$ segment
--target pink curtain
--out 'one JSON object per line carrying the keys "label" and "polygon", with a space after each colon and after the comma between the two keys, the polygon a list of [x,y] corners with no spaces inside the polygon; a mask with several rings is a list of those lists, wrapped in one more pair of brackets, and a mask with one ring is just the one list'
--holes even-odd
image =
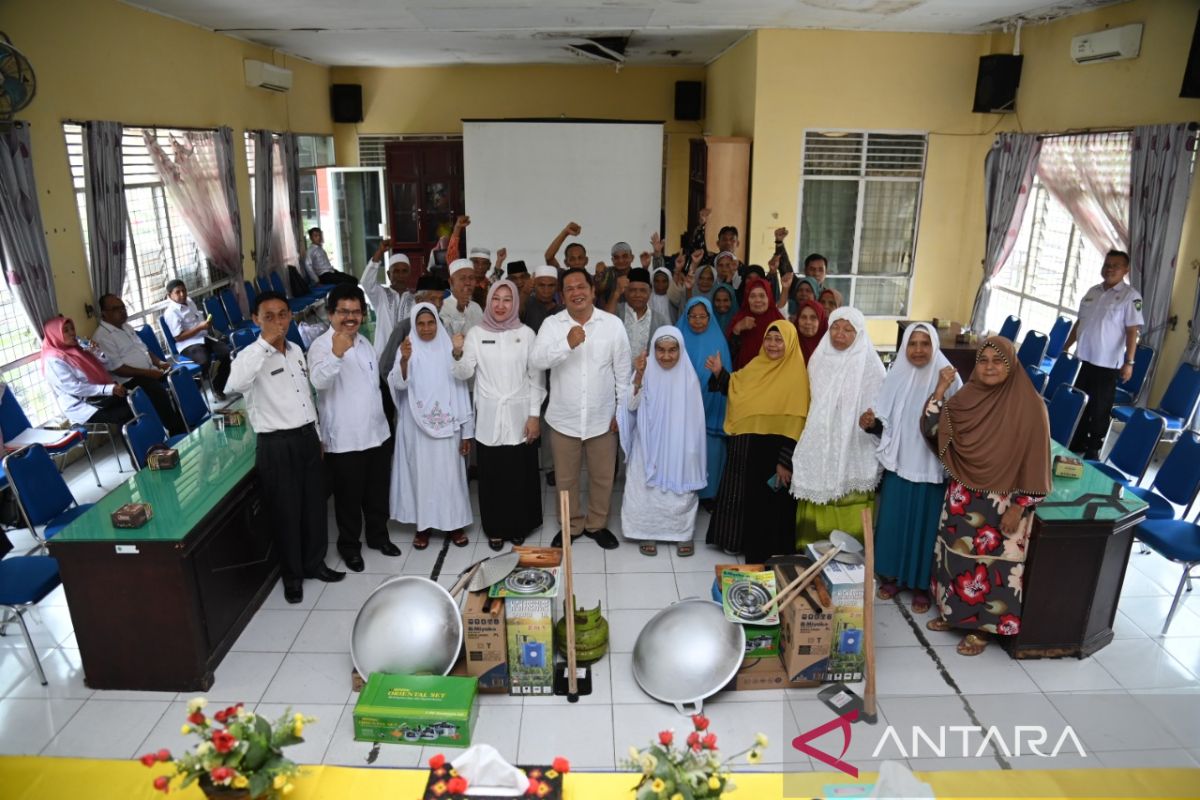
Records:
{"label": "pink curtain", "polygon": [[1038,176],[1053,196],[1068,209],[1076,225],[1093,246],[1102,253],[1111,249],[1128,250],[1129,232],[1131,136],[1127,131],[1048,138],[1044,140],[1037,165]]}

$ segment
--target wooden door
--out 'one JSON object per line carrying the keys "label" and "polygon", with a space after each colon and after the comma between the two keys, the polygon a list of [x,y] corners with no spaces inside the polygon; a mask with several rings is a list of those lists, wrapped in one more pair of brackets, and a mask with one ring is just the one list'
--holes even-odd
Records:
{"label": "wooden door", "polygon": [[463,212],[462,141],[442,142],[396,142],[387,144],[385,149],[390,216],[390,231],[394,252],[405,252],[413,266],[410,279],[412,283],[425,271],[427,258],[441,235],[449,235],[457,216]]}

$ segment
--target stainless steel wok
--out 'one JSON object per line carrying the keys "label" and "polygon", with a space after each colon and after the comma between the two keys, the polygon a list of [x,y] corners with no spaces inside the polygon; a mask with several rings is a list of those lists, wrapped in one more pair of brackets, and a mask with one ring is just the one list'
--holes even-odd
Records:
{"label": "stainless steel wok", "polygon": [[453,667],[462,644],[462,622],[458,606],[445,588],[426,578],[414,576],[399,576],[383,582],[367,598],[358,613],[351,636],[351,658],[358,672],[365,679],[372,673],[446,675]]}
{"label": "stainless steel wok", "polygon": [[703,700],[725,687],[734,677],[741,665],[745,651],[745,634],[742,626],[728,621],[720,605],[706,599],[690,598],[675,603],[660,611],[644,626],[637,639],[633,654],[633,672],[638,685],[648,694],[658,700],[674,705],[681,714],[692,714],[701,712]]}

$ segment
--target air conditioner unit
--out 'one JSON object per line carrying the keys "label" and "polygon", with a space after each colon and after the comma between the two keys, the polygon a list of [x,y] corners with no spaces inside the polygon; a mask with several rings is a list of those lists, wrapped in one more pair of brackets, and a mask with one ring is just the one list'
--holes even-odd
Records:
{"label": "air conditioner unit", "polygon": [[1073,37],[1071,47],[1071,57],[1076,63],[1083,64],[1134,58],[1139,56],[1143,26],[1140,22],[1119,27]]}
{"label": "air conditioner unit", "polygon": [[248,59],[244,61],[246,86],[280,92],[288,92],[292,86],[293,74],[291,70],[260,61]]}

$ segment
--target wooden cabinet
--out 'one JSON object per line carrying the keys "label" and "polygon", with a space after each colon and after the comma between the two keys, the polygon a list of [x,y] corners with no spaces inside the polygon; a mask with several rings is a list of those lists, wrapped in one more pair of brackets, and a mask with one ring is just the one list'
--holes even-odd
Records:
{"label": "wooden cabinet", "polygon": [[731,224],[739,230],[739,246],[736,254],[739,259],[745,261],[750,234],[748,230],[749,214],[751,139],[738,137],[709,137],[695,138],[690,141],[688,204],[688,221],[689,231],[696,225],[699,210],[706,207],[712,210],[707,227],[708,246],[713,247],[720,228]]}

